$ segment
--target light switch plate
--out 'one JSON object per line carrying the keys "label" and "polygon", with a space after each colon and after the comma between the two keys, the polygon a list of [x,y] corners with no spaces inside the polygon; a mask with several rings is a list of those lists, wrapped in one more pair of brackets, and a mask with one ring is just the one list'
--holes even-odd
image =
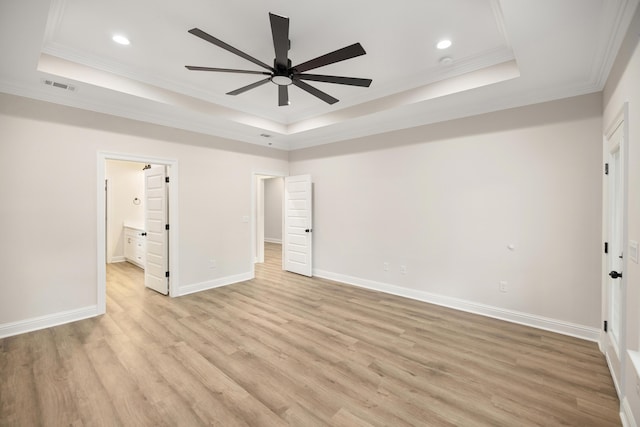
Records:
{"label": "light switch plate", "polygon": [[633,262],[638,263],[639,254],[638,252],[639,246],[637,241],[630,240],[629,245],[629,257]]}

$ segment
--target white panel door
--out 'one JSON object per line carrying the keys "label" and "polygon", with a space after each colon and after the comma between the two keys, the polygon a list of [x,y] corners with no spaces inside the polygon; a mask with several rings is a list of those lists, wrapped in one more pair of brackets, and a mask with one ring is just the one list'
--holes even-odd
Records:
{"label": "white panel door", "polygon": [[168,272],[168,203],[166,179],[166,166],[153,166],[145,171],[145,221],[146,245],[145,286],[167,296],[169,283]]}
{"label": "white panel door", "polygon": [[312,184],[310,175],[285,177],[284,206],[284,248],[283,266],[285,270],[307,276],[312,277]]}
{"label": "white panel door", "polygon": [[625,197],[624,182],[624,152],[623,127],[621,124],[611,135],[605,143],[605,156],[608,166],[608,175],[606,179],[604,203],[605,207],[604,229],[606,234],[607,250],[605,257],[606,276],[603,293],[606,300],[605,311],[605,319],[607,323],[607,331],[604,341],[604,348],[613,379],[619,392],[621,383],[621,359],[624,355],[624,325],[622,321],[624,313],[625,278],[624,273],[624,213]]}

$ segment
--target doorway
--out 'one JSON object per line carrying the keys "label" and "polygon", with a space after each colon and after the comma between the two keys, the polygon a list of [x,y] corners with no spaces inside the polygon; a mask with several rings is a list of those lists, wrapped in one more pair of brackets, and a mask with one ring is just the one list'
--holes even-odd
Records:
{"label": "doorway", "polygon": [[254,195],[253,199],[255,205],[253,210],[254,216],[254,224],[252,236],[253,246],[253,264],[260,264],[265,262],[265,258],[279,250],[282,252],[283,202],[283,198],[284,180],[283,176],[268,174],[254,174]]}
{"label": "doorway", "polygon": [[105,165],[107,198],[106,217],[106,258],[107,264],[129,261],[140,268],[144,268],[143,254],[137,254],[135,250],[134,239],[141,236],[128,236],[131,232],[140,233],[144,231],[144,169],[146,164],[137,162],[114,160],[107,160]]}
{"label": "doorway", "polygon": [[[178,190],[178,165],[176,160],[108,153],[98,153],[97,182],[97,230],[98,250],[97,259],[98,275],[97,292],[98,310],[102,313],[106,313],[106,266],[108,262],[127,260],[124,250],[129,238],[136,239],[135,232],[139,233],[144,242],[148,243],[145,219],[158,204],[156,191],[140,190],[160,180],[166,183],[163,190],[168,201],[163,201],[167,215],[171,220],[171,228],[169,222],[162,219],[163,243],[167,246],[163,251],[168,268],[162,274],[169,296],[177,296],[176,286],[178,275],[177,262],[178,224],[177,194]],[[114,230],[108,224],[119,218],[113,218],[116,201],[111,197],[107,172],[108,162],[117,162],[120,167],[137,168],[141,165],[157,165],[152,171],[149,167],[141,168],[139,178],[143,181],[137,185],[131,184],[132,191],[142,192],[140,195],[131,193],[122,201],[130,210],[126,225],[122,215],[119,219],[123,221],[117,226],[121,228]],[[145,248],[143,259],[138,258],[138,266],[147,266],[146,257],[152,258],[154,253]],[[128,257],[136,263],[136,255],[129,252]],[[121,235],[122,239],[118,242],[113,235]],[[136,173],[131,173],[128,179],[135,179]],[[158,170],[162,170],[162,177],[158,178]],[[125,239],[125,232],[133,233]],[[145,268],[145,277],[151,269]],[[121,252],[117,252],[119,242],[121,246]],[[148,193],[145,201],[142,193]],[[124,225],[130,226],[125,230]],[[165,170],[168,178],[165,179]],[[146,276],[144,282],[148,282]],[[152,195],[153,200],[149,201]]]}
{"label": "doorway", "polygon": [[251,277],[255,277],[255,265],[264,262],[265,246],[264,224],[265,220],[265,203],[264,196],[265,180],[279,178],[277,186],[282,195],[278,202],[281,206],[280,222],[281,228],[279,232],[280,240],[280,257],[282,270],[312,277],[313,218],[313,185],[310,175],[286,176],[277,174],[261,173],[253,172],[252,177],[252,189],[251,254],[253,261],[251,265]]}

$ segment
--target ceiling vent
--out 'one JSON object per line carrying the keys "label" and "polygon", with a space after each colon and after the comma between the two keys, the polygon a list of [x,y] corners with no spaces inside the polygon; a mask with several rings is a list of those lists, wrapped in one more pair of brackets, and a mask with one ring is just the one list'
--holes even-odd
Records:
{"label": "ceiling vent", "polygon": [[43,79],[42,82],[43,84],[61,89],[69,91],[73,91],[72,92],[76,90],[76,87],[68,84],[54,81],[53,80]]}

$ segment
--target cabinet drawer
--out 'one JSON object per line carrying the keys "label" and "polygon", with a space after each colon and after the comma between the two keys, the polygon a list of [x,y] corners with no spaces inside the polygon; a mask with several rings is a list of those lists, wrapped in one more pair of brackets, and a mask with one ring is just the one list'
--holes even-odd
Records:
{"label": "cabinet drawer", "polygon": [[124,227],[124,255],[127,260],[144,268],[146,262],[145,257],[146,242],[143,230],[129,227]]}
{"label": "cabinet drawer", "polygon": [[145,265],[145,259],[144,254],[136,254],[136,256],[132,260],[139,264],[143,269]]}

